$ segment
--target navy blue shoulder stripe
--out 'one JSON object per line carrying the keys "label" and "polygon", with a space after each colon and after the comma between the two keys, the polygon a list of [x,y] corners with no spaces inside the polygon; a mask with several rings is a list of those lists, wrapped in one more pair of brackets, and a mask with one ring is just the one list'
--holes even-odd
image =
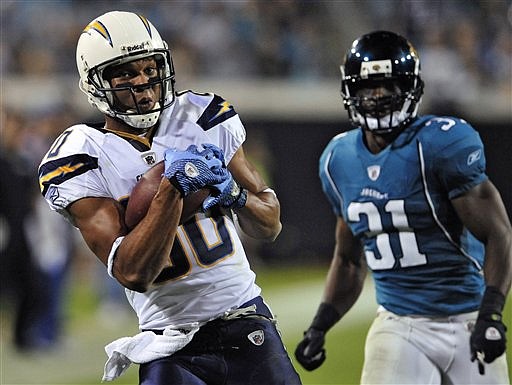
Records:
{"label": "navy blue shoulder stripe", "polygon": [[206,131],[220,123],[236,115],[234,108],[231,104],[220,97],[214,94],[214,97],[203,113],[197,121],[197,124],[201,127]]}
{"label": "navy blue shoulder stripe", "polygon": [[39,169],[39,186],[44,197],[48,189],[51,184],[59,185],[65,181],[82,174],[90,170],[98,168],[98,159],[87,154],[75,154],[73,155],[49,161],[41,165]]}

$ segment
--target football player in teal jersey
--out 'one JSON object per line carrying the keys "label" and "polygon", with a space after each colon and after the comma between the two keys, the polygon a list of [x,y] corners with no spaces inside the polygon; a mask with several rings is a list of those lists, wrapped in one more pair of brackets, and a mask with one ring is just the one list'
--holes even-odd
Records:
{"label": "football player in teal jersey", "polygon": [[512,279],[512,227],[499,193],[487,176],[483,144],[477,132],[463,119],[447,116],[417,116],[423,90],[418,53],[407,39],[389,31],[377,31],[362,36],[354,41],[341,68],[343,102],[355,129],[339,134],[331,140],[321,156],[319,170],[322,187],[337,218],[335,233],[336,244],[321,304],[295,353],[297,359],[308,371],[318,368],[326,358],[324,344],[327,331],[342,318],[359,298],[368,268],[375,282],[378,311],[367,336],[361,384],[509,384],[506,356],[506,327],[501,316]]}
{"label": "football player in teal jersey", "polygon": [[[77,124],[64,131],[56,140],[42,161],[39,170],[40,188],[50,207],[70,219],[111,276],[125,288],[127,298],[137,315],[141,332],[133,337],[123,337],[106,346],[108,359],[102,380],[110,381],[118,377],[133,363],[139,364],[139,380],[142,385],[273,384],[300,384],[300,380],[283,345],[273,314],[264,301],[239,236],[236,222],[248,236],[272,242],[281,232],[279,200],[244,154],[245,129],[233,106],[218,95],[188,91],[175,93],[171,52],[151,22],[143,16],[129,12],[112,11],[100,16],[87,25],[78,40],[76,57],[80,78],[80,87],[92,105],[104,114],[105,121],[98,124]],[[154,165],[164,160],[165,167],[158,189],[144,218],[131,230],[126,226],[123,207],[140,177]],[[203,188],[211,190],[202,211],[180,224],[185,197]]]}

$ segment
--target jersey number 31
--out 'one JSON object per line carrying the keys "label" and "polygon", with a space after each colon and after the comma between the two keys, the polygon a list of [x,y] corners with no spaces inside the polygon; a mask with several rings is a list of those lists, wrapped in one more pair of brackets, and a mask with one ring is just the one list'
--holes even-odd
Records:
{"label": "jersey number 31", "polygon": [[408,267],[426,264],[427,260],[425,254],[420,253],[417,240],[413,230],[410,226],[405,212],[403,200],[390,200],[384,205],[385,215],[391,215],[392,225],[398,230],[398,234],[401,251],[401,258],[397,258],[391,246],[390,235],[384,231],[381,216],[377,206],[372,202],[353,202],[348,205],[348,217],[350,221],[359,222],[362,215],[366,216],[368,224],[368,232],[369,236],[375,235],[375,241],[378,255],[373,250],[365,249],[365,254],[368,265],[372,270],[382,270],[394,268],[397,259],[400,267]]}

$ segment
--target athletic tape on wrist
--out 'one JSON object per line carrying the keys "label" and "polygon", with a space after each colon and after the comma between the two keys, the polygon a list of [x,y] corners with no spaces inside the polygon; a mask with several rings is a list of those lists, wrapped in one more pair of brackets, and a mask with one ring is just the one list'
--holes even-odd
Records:
{"label": "athletic tape on wrist", "polygon": [[482,299],[479,312],[479,318],[484,317],[497,318],[493,320],[501,320],[501,314],[503,310],[505,303],[505,296],[495,287],[491,286],[487,286]]}
{"label": "athletic tape on wrist", "polygon": [[107,264],[107,272],[109,276],[115,279],[114,275],[113,274],[113,265],[117,250],[124,238],[124,236],[120,236],[122,237],[119,237],[114,241],[108,257]]}
{"label": "athletic tape on wrist", "polygon": [[270,188],[267,188],[261,192],[268,192],[272,193],[276,198],[277,196],[274,190]]}
{"label": "athletic tape on wrist", "polygon": [[338,321],[341,317],[339,313],[333,305],[328,303],[324,302],[320,304],[316,314],[311,325],[312,328],[326,332]]}

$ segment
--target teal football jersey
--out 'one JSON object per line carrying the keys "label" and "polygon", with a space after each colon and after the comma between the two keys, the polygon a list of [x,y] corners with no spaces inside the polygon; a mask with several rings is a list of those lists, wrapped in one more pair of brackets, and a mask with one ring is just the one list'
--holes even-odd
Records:
{"label": "teal football jersey", "polygon": [[478,309],[484,286],[482,271],[484,252],[483,245],[463,226],[450,201],[487,179],[483,144],[477,132],[463,120],[451,117],[429,116],[419,118],[399,135],[395,141],[378,154],[372,154],[363,143],[363,131],[359,129],[336,135],[327,146],[320,159],[320,177],[323,189],[335,213],[347,222],[356,238],[360,239],[364,247],[365,257],[375,282],[377,302],[392,312],[402,315],[448,315],[473,311]]}

